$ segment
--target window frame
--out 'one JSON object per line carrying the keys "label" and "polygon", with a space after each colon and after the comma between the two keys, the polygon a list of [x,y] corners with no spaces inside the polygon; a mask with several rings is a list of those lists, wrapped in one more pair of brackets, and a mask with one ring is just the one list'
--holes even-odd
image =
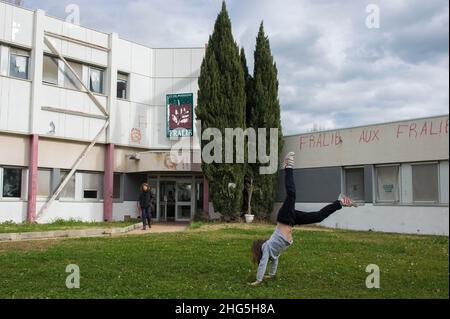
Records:
{"label": "window frame", "polygon": [[[61,193],[65,190],[63,189],[61,192],[57,197],[56,200],[60,201],[61,202],[73,202],[77,201],[77,176],[76,171],[71,178],[72,179],[73,177],[74,183],[74,192],[73,197],[61,197]],[[63,180],[70,172],[72,170],[68,169],[60,169],[60,174],[59,172],[60,179],[58,183],[58,187],[60,184]],[[67,175],[63,177],[63,174],[66,174],[67,172]]]}
{"label": "window frame", "polygon": [[352,200],[356,203],[365,203],[366,190],[365,183],[365,178],[364,171],[365,167],[362,165],[359,165],[355,166],[346,166],[342,167],[343,174],[342,175],[342,188],[341,192],[347,195],[347,196],[351,196],[347,193],[347,176],[346,172],[347,170],[356,169],[362,169],[363,171],[363,198],[361,199],[356,199],[352,198]]}
{"label": "window frame", "polygon": [[37,200],[44,200],[50,198],[52,194],[52,186],[53,174],[53,170],[49,168],[38,168],[37,181],[37,186],[39,186],[39,171],[47,171],[50,173],[49,178],[49,195],[47,196],[39,196],[39,187],[37,187],[36,196]]}
{"label": "window frame", "polygon": [[[87,81],[88,79],[87,87],[88,87],[90,92],[94,94],[104,95],[105,93],[105,69],[98,67],[90,65],[86,65],[88,69],[88,76]],[[95,70],[100,72],[101,73],[100,80],[100,92],[95,91],[91,89],[91,74],[92,70]]]}
{"label": "window frame", "polygon": [[[25,168],[17,166],[11,166],[7,165],[5,166],[0,166],[0,201],[23,201],[27,190],[26,190],[24,182],[24,172]],[[20,196],[18,197],[4,197],[3,193],[4,187],[4,169],[19,169],[20,171]]]}
{"label": "window frame", "polygon": [[[8,62],[7,73],[8,77],[15,79],[27,81],[30,81],[30,68],[31,52],[23,49],[11,46],[8,46],[9,50],[8,55]],[[26,58],[27,61],[26,66],[26,78],[18,77],[11,74],[11,58],[13,55],[18,57],[22,57]]]}
{"label": "window frame", "polygon": [[[104,185],[102,188],[104,174],[103,172],[95,171],[80,171],[81,177],[81,190],[80,188],[81,201],[86,202],[103,202],[104,198],[103,199]],[[99,180],[98,189],[86,188],[85,187],[84,176],[86,174],[99,175]],[[96,191],[97,193],[97,198],[85,198],[84,196],[84,192],[87,191]]]}
{"label": "window frame", "polygon": [[[418,206],[433,206],[440,205],[440,200],[441,196],[440,191],[440,168],[439,161],[429,161],[425,162],[416,162],[410,163],[411,169],[411,178],[412,204]],[[437,200],[435,201],[419,201],[415,200],[414,195],[414,186],[413,167],[415,166],[419,166],[421,165],[434,165],[436,166],[437,174],[437,181],[436,179],[437,185]]]}
{"label": "window frame", "polygon": [[59,80],[60,82],[59,75],[60,71],[59,60],[60,59],[52,55],[46,54],[44,52],[43,59],[48,58],[53,59],[56,63],[56,83],[44,80],[44,64],[43,62],[42,79],[42,83],[48,85],[55,86],[59,87]]}
{"label": "window frame", "polygon": [[[130,87],[130,75],[127,73],[118,71],[117,76],[117,84],[121,81],[126,82],[125,98],[118,97],[118,92],[116,92],[116,98],[120,100],[127,101],[131,100],[130,99],[129,89]],[[126,80],[120,78],[120,76],[125,77],[126,77]],[[116,90],[117,91],[117,87]]]}
{"label": "window frame", "polygon": [[[401,203],[402,201],[401,197],[402,191],[402,184],[401,165],[397,163],[393,164],[380,164],[374,165],[374,179],[373,177],[374,183],[374,203],[379,204],[393,204],[397,205]],[[384,167],[397,167],[398,170],[397,175],[397,185],[398,199],[396,200],[379,200],[379,192],[378,169]]]}
{"label": "window frame", "polygon": [[[113,180],[113,202],[117,202],[120,203],[124,201],[124,174],[122,173],[114,173]],[[115,176],[119,176],[120,189],[120,193],[118,198],[115,198],[114,195],[114,178]]]}

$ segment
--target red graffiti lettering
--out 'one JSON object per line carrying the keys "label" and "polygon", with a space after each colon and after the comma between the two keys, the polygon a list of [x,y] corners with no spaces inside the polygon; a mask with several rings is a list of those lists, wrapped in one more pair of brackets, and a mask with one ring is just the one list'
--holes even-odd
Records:
{"label": "red graffiti lettering", "polygon": [[415,136],[413,137],[417,138],[417,131],[416,129],[417,125],[416,123],[412,123],[409,128],[409,137],[411,138],[413,134],[412,134],[413,132]]}

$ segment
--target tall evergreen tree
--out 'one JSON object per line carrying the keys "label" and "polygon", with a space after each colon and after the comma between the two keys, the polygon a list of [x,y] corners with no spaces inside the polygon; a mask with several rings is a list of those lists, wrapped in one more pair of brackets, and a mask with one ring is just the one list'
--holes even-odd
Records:
{"label": "tall evergreen tree", "polygon": [[[221,10],[216,20],[213,32],[209,40],[199,79],[198,101],[196,111],[197,118],[202,121],[202,131],[208,128],[217,128],[222,134],[223,139],[222,158],[223,163],[202,164],[203,171],[210,183],[210,194],[215,210],[225,215],[236,216],[241,209],[245,169],[245,164],[225,164],[225,128],[240,128],[245,129],[246,98],[244,73],[239,54],[239,49],[233,37],[231,23],[224,1]],[[202,141],[202,148],[210,142]]]}
{"label": "tall evergreen tree", "polygon": [[[242,212],[250,214],[253,213],[251,205],[251,200],[253,192],[254,184],[254,180],[255,170],[259,168],[256,163],[249,163],[246,159],[246,168],[244,181],[244,185],[242,207]],[[241,60],[242,67],[244,72],[245,83],[246,99],[246,123],[247,127],[250,127],[250,122],[252,110],[253,81],[252,75],[250,75],[247,64],[247,61],[244,48],[241,48],[240,56]],[[245,149],[248,150],[248,141],[246,141]]]}
{"label": "tall evergreen tree", "polygon": [[[278,89],[279,85],[277,68],[272,55],[269,40],[264,31],[264,26],[262,21],[256,41],[256,48],[254,54],[254,69],[253,82],[250,101],[252,105],[250,118],[248,121],[250,126],[256,128],[267,128],[267,138],[266,142],[268,155],[270,150],[270,128],[278,128],[278,153],[282,152],[283,140],[280,113],[280,105],[278,95]],[[271,213],[276,196],[277,188],[278,173],[270,175],[260,175],[259,173],[254,175],[254,192],[252,198],[252,206],[255,212],[261,213],[267,215]]]}

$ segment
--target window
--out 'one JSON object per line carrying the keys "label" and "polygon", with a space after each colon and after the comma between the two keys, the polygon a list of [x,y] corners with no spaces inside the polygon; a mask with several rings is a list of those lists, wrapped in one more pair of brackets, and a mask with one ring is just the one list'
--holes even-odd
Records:
{"label": "window", "polygon": [[120,200],[121,198],[121,183],[122,175],[120,174],[114,174],[113,187],[113,198],[116,199]]}
{"label": "window", "polygon": [[9,76],[17,78],[26,79],[28,79],[29,59],[29,52],[11,48],[10,51],[10,65]]}
{"label": "window", "polygon": [[103,72],[102,70],[91,67],[89,69],[89,87],[91,92],[98,93],[103,93]]}
{"label": "window", "polygon": [[399,202],[399,166],[397,165],[395,166],[380,166],[376,167],[377,197],[377,202]]}
{"label": "window", "polygon": [[412,172],[413,194],[413,201],[416,202],[434,203],[438,202],[439,198],[438,181],[438,165],[435,163],[430,163],[428,164],[416,164],[412,165]]}
{"label": "window", "polygon": [[346,195],[357,201],[365,201],[364,178],[364,168],[345,168],[345,187]]}
{"label": "window", "polygon": [[[75,173],[69,180],[62,191],[61,192],[58,198],[59,199],[75,199]],[[61,171],[60,177],[61,177],[60,183],[61,182],[62,182],[69,173],[70,171],[65,170],[67,171]]]}
{"label": "window", "polygon": [[45,169],[39,169],[38,172],[38,181],[37,196],[40,197],[48,197],[50,196],[51,188],[51,170]]}
{"label": "window", "polygon": [[44,83],[48,83],[56,85],[58,84],[58,59],[48,56],[44,56],[43,61],[43,81]]}
{"label": "window", "polygon": [[191,183],[179,183],[177,184],[178,190],[178,201],[181,202],[189,202],[191,201],[192,187]]}
{"label": "window", "polygon": [[128,97],[128,75],[120,73],[118,74],[117,85],[117,98],[123,99],[127,99]]}
{"label": "window", "polygon": [[83,187],[83,198],[86,199],[101,199],[103,194],[103,190],[102,187],[103,183],[102,179],[103,175],[99,173],[83,173],[82,175]]}
{"label": "window", "polygon": [[2,195],[3,198],[21,198],[22,192],[22,168],[3,168],[3,172]]}
{"label": "window", "polygon": [[[78,80],[68,67],[65,64],[64,77],[64,87],[70,89],[81,90],[81,85]],[[82,71],[83,67],[81,64],[73,62],[67,62],[70,66],[75,72],[80,79],[82,79]]]}

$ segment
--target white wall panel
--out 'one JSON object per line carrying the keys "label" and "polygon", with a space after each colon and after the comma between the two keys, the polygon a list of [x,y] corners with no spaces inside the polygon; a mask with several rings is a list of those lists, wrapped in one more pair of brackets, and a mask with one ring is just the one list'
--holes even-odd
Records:
{"label": "white wall panel", "polygon": [[129,91],[130,100],[134,102],[139,103],[150,105],[151,104],[152,86],[152,82],[151,78],[134,73],[131,73],[129,77]]}
{"label": "white wall panel", "polygon": [[149,76],[151,75],[151,55],[150,53],[151,49],[145,47],[137,44],[132,44],[131,69],[132,72],[142,75]]}
{"label": "white wall panel", "polygon": [[130,117],[131,102],[121,100],[117,100],[117,104],[113,109],[111,115],[112,122],[111,123],[111,135],[112,143],[117,144],[126,145],[129,143],[130,129],[131,131],[129,119]]}
{"label": "white wall panel", "polygon": [[172,49],[155,49],[154,52],[154,69],[155,67],[154,73],[154,77],[172,77],[173,75],[173,66],[174,50]]}
{"label": "white wall panel", "polygon": [[27,202],[23,201],[0,201],[0,223],[2,223],[11,221],[15,223],[21,223],[25,221],[27,216]]}
{"label": "white wall panel", "polygon": [[174,57],[173,68],[174,66],[173,75],[175,78],[180,77],[190,77],[192,76],[191,65],[192,61],[191,56],[191,49],[174,49],[173,51]]}
{"label": "white wall panel", "polygon": [[29,129],[29,118],[31,82],[5,77],[0,77],[0,129],[18,132],[28,133]]}
{"label": "white wall panel", "polygon": [[192,50],[192,71],[191,69],[192,74],[191,76],[195,77],[199,77],[202,63],[203,60],[205,55],[205,49],[201,48],[195,48],[193,49]]}
{"label": "white wall panel", "polygon": [[166,102],[166,96],[167,94],[171,94],[173,91],[173,79],[171,78],[155,78],[154,81],[155,82],[154,87],[155,87],[152,105],[163,106],[165,106]]}
{"label": "white wall panel", "polygon": [[172,92],[170,92],[174,94],[183,93],[192,93],[191,86],[192,79],[190,78],[174,78],[173,81],[173,85]]}
{"label": "white wall panel", "polygon": [[131,65],[132,47],[132,43],[121,39],[119,39],[117,48],[117,59],[118,67],[117,65],[118,70],[126,72],[130,72],[132,68]]}
{"label": "white wall panel", "polygon": [[12,31],[13,11],[13,6],[7,5],[3,3],[0,3],[0,39],[9,42],[13,41],[12,40]]}
{"label": "white wall panel", "polygon": [[[399,206],[380,206],[369,204],[358,208],[344,208],[338,212],[332,215],[319,225],[334,228],[368,231],[391,232],[399,233],[418,234],[449,235],[449,207]],[[328,203],[296,203],[296,209],[304,211],[317,211]]]}
{"label": "white wall panel", "polygon": [[14,43],[18,43],[27,46],[32,46],[33,36],[32,32],[29,31],[33,29],[34,19],[34,13],[30,11],[19,8],[14,7],[13,10],[12,22],[11,35],[11,41]]}

